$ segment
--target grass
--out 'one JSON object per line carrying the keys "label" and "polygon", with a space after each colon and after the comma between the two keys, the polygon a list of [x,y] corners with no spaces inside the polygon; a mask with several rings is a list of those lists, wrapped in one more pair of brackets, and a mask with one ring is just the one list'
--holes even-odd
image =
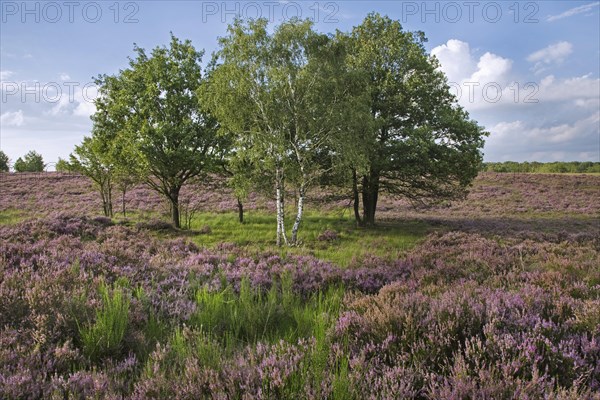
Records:
{"label": "grass", "polygon": [[204,332],[208,337],[219,338],[225,348],[236,347],[259,342],[275,343],[281,339],[285,339],[289,342],[295,342],[299,339],[318,335],[323,323],[328,326],[334,321],[339,311],[344,292],[342,288],[331,288],[325,292],[318,292],[307,298],[303,298],[292,291],[292,277],[284,274],[279,283],[275,284],[264,294],[260,289],[252,288],[248,278],[242,279],[238,294],[230,285],[216,292],[203,288],[196,292],[196,302],[197,310],[189,321],[189,325]]}
{"label": "grass", "polygon": [[[244,224],[240,224],[235,213],[198,213],[191,224],[192,232],[197,232],[191,238],[197,245],[211,248],[222,242],[230,242],[243,247],[252,252],[274,251],[283,254],[309,254],[342,266],[347,266],[354,259],[369,255],[373,255],[389,259],[395,259],[416,245],[433,228],[424,222],[418,221],[409,221],[381,224],[374,228],[360,228],[356,226],[354,219],[339,212],[320,212],[309,210],[305,215],[299,231],[300,245],[293,247],[276,248],[275,243],[275,216],[263,211],[251,211],[246,213]],[[340,238],[332,241],[319,241],[318,236],[327,230],[337,231]],[[210,227],[210,233],[198,233],[205,227]],[[288,227],[292,226],[293,221],[291,215],[286,222]]]}
{"label": "grass", "polygon": [[9,209],[0,211],[0,225],[13,225],[21,222],[25,220],[30,217],[27,213],[19,210],[13,209]]}
{"label": "grass", "polygon": [[[372,255],[387,259],[396,259],[417,244],[434,228],[423,221],[400,221],[380,223],[374,228],[357,227],[353,217],[342,211],[323,211],[307,210],[299,230],[299,246],[276,248],[275,241],[276,218],[274,214],[264,210],[251,210],[245,212],[245,223],[239,224],[237,212],[201,212],[196,214],[191,223],[191,231],[178,231],[172,230],[156,231],[155,234],[168,237],[184,235],[201,247],[213,248],[223,242],[233,243],[244,248],[250,253],[258,253],[270,251],[282,254],[311,255],[344,267],[349,265],[353,259],[360,259],[368,255]],[[15,210],[0,211],[0,225],[10,225],[18,223],[35,216]],[[127,214],[127,225],[133,226],[136,222],[157,219],[168,222],[170,217],[156,213],[149,215],[132,211]],[[317,238],[326,230],[332,230],[338,233],[339,239],[331,241],[321,241]],[[294,216],[289,213],[286,225],[290,236]],[[114,222],[122,221],[122,214],[115,213]],[[201,233],[205,227],[211,228],[209,233]]]}
{"label": "grass", "polygon": [[80,327],[80,334],[84,352],[90,359],[95,360],[107,356],[113,356],[120,351],[123,338],[127,329],[129,314],[130,296],[124,292],[123,287],[116,287],[111,290],[106,284],[102,283],[99,288],[102,300],[102,308],[97,312],[95,323],[85,327]]}
{"label": "grass", "polygon": [[[308,349],[301,367],[285,379],[284,387],[272,392],[267,378],[263,383],[263,390],[267,398],[297,398],[309,379],[318,389],[327,370],[331,344],[330,332],[341,311],[344,287],[333,287],[305,298],[293,292],[291,275],[284,275],[267,292],[252,288],[248,279],[243,279],[238,290],[229,285],[218,291],[211,291],[204,288],[197,290],[195,298],[197,310],[185,325],[173,327],[168,337],[167,354],[169,369],[166,373],[175,379],[183,374],[188,365],[186,360],[195,359],[201,365],[218,370],[227,359],[231,360],[245,346],[260,343],[277,346],[283,341],[294,345],[300,339],[314,338],[314,345]],[[334,398],[345,399],[350,397],[348,391],[348,360],[344,357],[334,365]],[[156,361],[149,357],[143,372],[148,376],[153,376],[152,364]]]}

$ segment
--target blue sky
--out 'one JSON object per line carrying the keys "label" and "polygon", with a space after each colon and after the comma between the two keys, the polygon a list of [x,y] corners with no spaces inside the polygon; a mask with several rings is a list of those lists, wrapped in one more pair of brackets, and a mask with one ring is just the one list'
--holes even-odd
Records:
{"label": "blue sky", "polygon": [[32,149],[41,153],[47,162],[54,162],[60,157],[65,158],[90,130],[95,92],[91,78],[103,73],[112,74],[127,66],[127,57],[133,55],[133,42],[145,48],[168,44],[170,30],[181,39],[191,39],[197,48],[206,50],[205,61],[236,14],[246,17],[266,16],[274,24],[295,16],[311,18],[321,32],[347,31],[359,24],[369,12],[375,11],[401,21],[406,30],[423,30],[428,38],[427,49],[439,59],[460,102],[491,134],[484,149],[485,161],[548,161],[563,160],[600,161],[600,1],[458,1],[454,2],[416,1],[256,1],[246,2],[198,1],[2,1],[0,5],[0,78],[1,82],[0,147],[13,160]]}

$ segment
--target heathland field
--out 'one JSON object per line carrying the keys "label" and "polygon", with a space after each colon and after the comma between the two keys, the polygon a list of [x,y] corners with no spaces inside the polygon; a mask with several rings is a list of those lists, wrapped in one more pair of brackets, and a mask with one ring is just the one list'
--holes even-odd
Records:
{"label": "heathland field", "polygon": [[[114,218],[99,217],[103,204],[89,179],[68,173],[0,174],[0,399],[56,398],[285,399],[514,399],[600,399],[600,175],[509,174],[483,173],[477,177],[466,200],[415,210],[407,202],[387,197],[379,200],[376,227],[362,228],[355,226],[350,194],[320,187],[307,194],[306,214],[296,247],[275,247],[275,200],[252,193],[244,203],[244,224],[238,221],[238,201],[218,177],[185,186],[180,197],[184,229],[174,229],[168,222],[169,204],[141,185],[122,196],[113,192]],[[292,222],[294,192],[286,196],[286,206]]]}

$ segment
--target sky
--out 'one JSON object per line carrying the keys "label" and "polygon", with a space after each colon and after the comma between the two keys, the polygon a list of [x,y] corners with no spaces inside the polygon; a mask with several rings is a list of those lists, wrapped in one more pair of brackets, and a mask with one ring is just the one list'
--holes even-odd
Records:
{"label": "sky", "polygon": [[0,1],[0,148],[14,161],[32,149],[38,151],[50,165],[60,158],[66,158],[91,130],[90,115],[95,111],[93,101],[97,93],[92,79],[100,74],[114,74],[127,66],[135,44],[146,49],[169,44],[170,32],[181,39],[190,39],[196,48],[205,50],[205,62],[217,48],[219,36],[225,35],[227,26],[237,15],[246,18],[265,17],[274,26],[293,17],[310,18],[319,32],[349,31],[373,11],[400,21],[406,31],[424,31],[428,39],[426,50],[437,57],[460,104],[490,133],[483,150],[485,161],[600,161],[600,1],[248,1],[234,2],[212,1]]}

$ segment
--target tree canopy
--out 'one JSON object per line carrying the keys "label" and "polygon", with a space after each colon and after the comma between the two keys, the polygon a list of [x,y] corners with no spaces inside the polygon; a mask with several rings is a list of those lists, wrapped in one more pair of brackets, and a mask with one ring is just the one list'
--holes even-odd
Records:
{"label": "tree canopy", "polygon": [[[297,244],[307,190],[317,183],[344,185],[352,192],[356,219],[359,224],[373,225],[380,192],[403,197],[420,204],[462,198],[481,166],[483,141],[486,133],[457,103],[435,58],[426,53],[424,33],[405,31],[399,22],[377,14],[369,14],[362,23],[347,33],[323,34],[315,31],[310,21],[294,19],[280,24],[271,32],[265,19],[237,20],[229,26],[204,74],[201,69],[202,52],[195,50],[190,41],[181,41],[171,35],[170,47],[157,47],[149,53],[135,45],[136,57],[130,59],[129,67],[112,76],[102,75],[96,81],[101,95],[96,102],[92,138],[79,149],[80,164],[86,147],[92,151],[112,180],[121,180],[124,213],[124,192],[134,176],[169,199],[173,224],[180,227],[179,194],[184,184],[194,178],[210,172],[225,172],[237,198],[241,222],[243,218],[243,200],[250,191],[266,191],[275,199],[277,212],[277,244]],[[285,197],[291,188],[296,196],[296,217],[288,238],[285,223]]]}
{"label": "tree canopy", "polygon": [[440,70],[437,60],[428,55],[423,45],[426,39],[422,32],[405,32],[400,23],[378,14],[370,14],[360,26],[354,28],[348,36],[348,52],[347,63],[365,82],[369,96],[370,121],[360,141],[367,163],[365,169],[358,166],[356,187],[361,187],[363,207],[362,223],[374,224],[379,193],[384,190],[393,195],[403,196],[414,202],[428,202],[443,199],[454,199],[463,196],[467,187],[477,174],[481,163],[484,132],[456,102],[449,90],[446,78]]}
{"label": "tree canopy", "polygon": [[27,153],[23,158],[20,157],[15,161],[14,168],[16,172],[44,172],[45,164],[42,155],[32,150]]}
{"label": "tree canopy", "polygon": [[349,112],[354,86],[345,84],[344,53],[339,43],[331,37],[315,32],[310,21],[292,20],[282,24],[271,35],[267,31],[267,20],[260,19],[246,22],[239,20],[229,27],[227,36],[220,39],[220,48],[215,57],[207,85],[199,90],[202,100],[219,122],[222,134],[233,136],[236,158],[241,158],[263,172],[263,177],[272,181],[277,205],[277,243],[288,242],[284,221],[284,193],[286,181],[292,184],[298,194],[297,215],[289,242],[296,244],[306,190],[323,172],[325,165],[318,156],[337,148],[342,139],[344,115]]}
{"label": "tree canopy", "polygon": [[97,79],[101,98],[96,103],[97,111],[93,118],[95,126],[102,127],[99,135],[115,143],[113,155],[118,161],[117,166],[139,171],[145,183],[168,199],[171,205],[172,221],[175,227],[180,227],[179,196],[181,188],[188,180],[211,170],[223,158],[224,140],[216,136],[216,121],[200,109],[196,93],[203,81],[200,66],[202,53],[195,50],[190,41],[180,41],[172,35],[170,47],[157,47],[148,55],[144,49],[135,46],[136,57],[130,60],[129,67],[114,76],[102,76]]}
{"label": "tree canopy", "polygon": [[9,166],[10,160],[8,156],[1,150],[0,151],[0,172],[9,172]]}

